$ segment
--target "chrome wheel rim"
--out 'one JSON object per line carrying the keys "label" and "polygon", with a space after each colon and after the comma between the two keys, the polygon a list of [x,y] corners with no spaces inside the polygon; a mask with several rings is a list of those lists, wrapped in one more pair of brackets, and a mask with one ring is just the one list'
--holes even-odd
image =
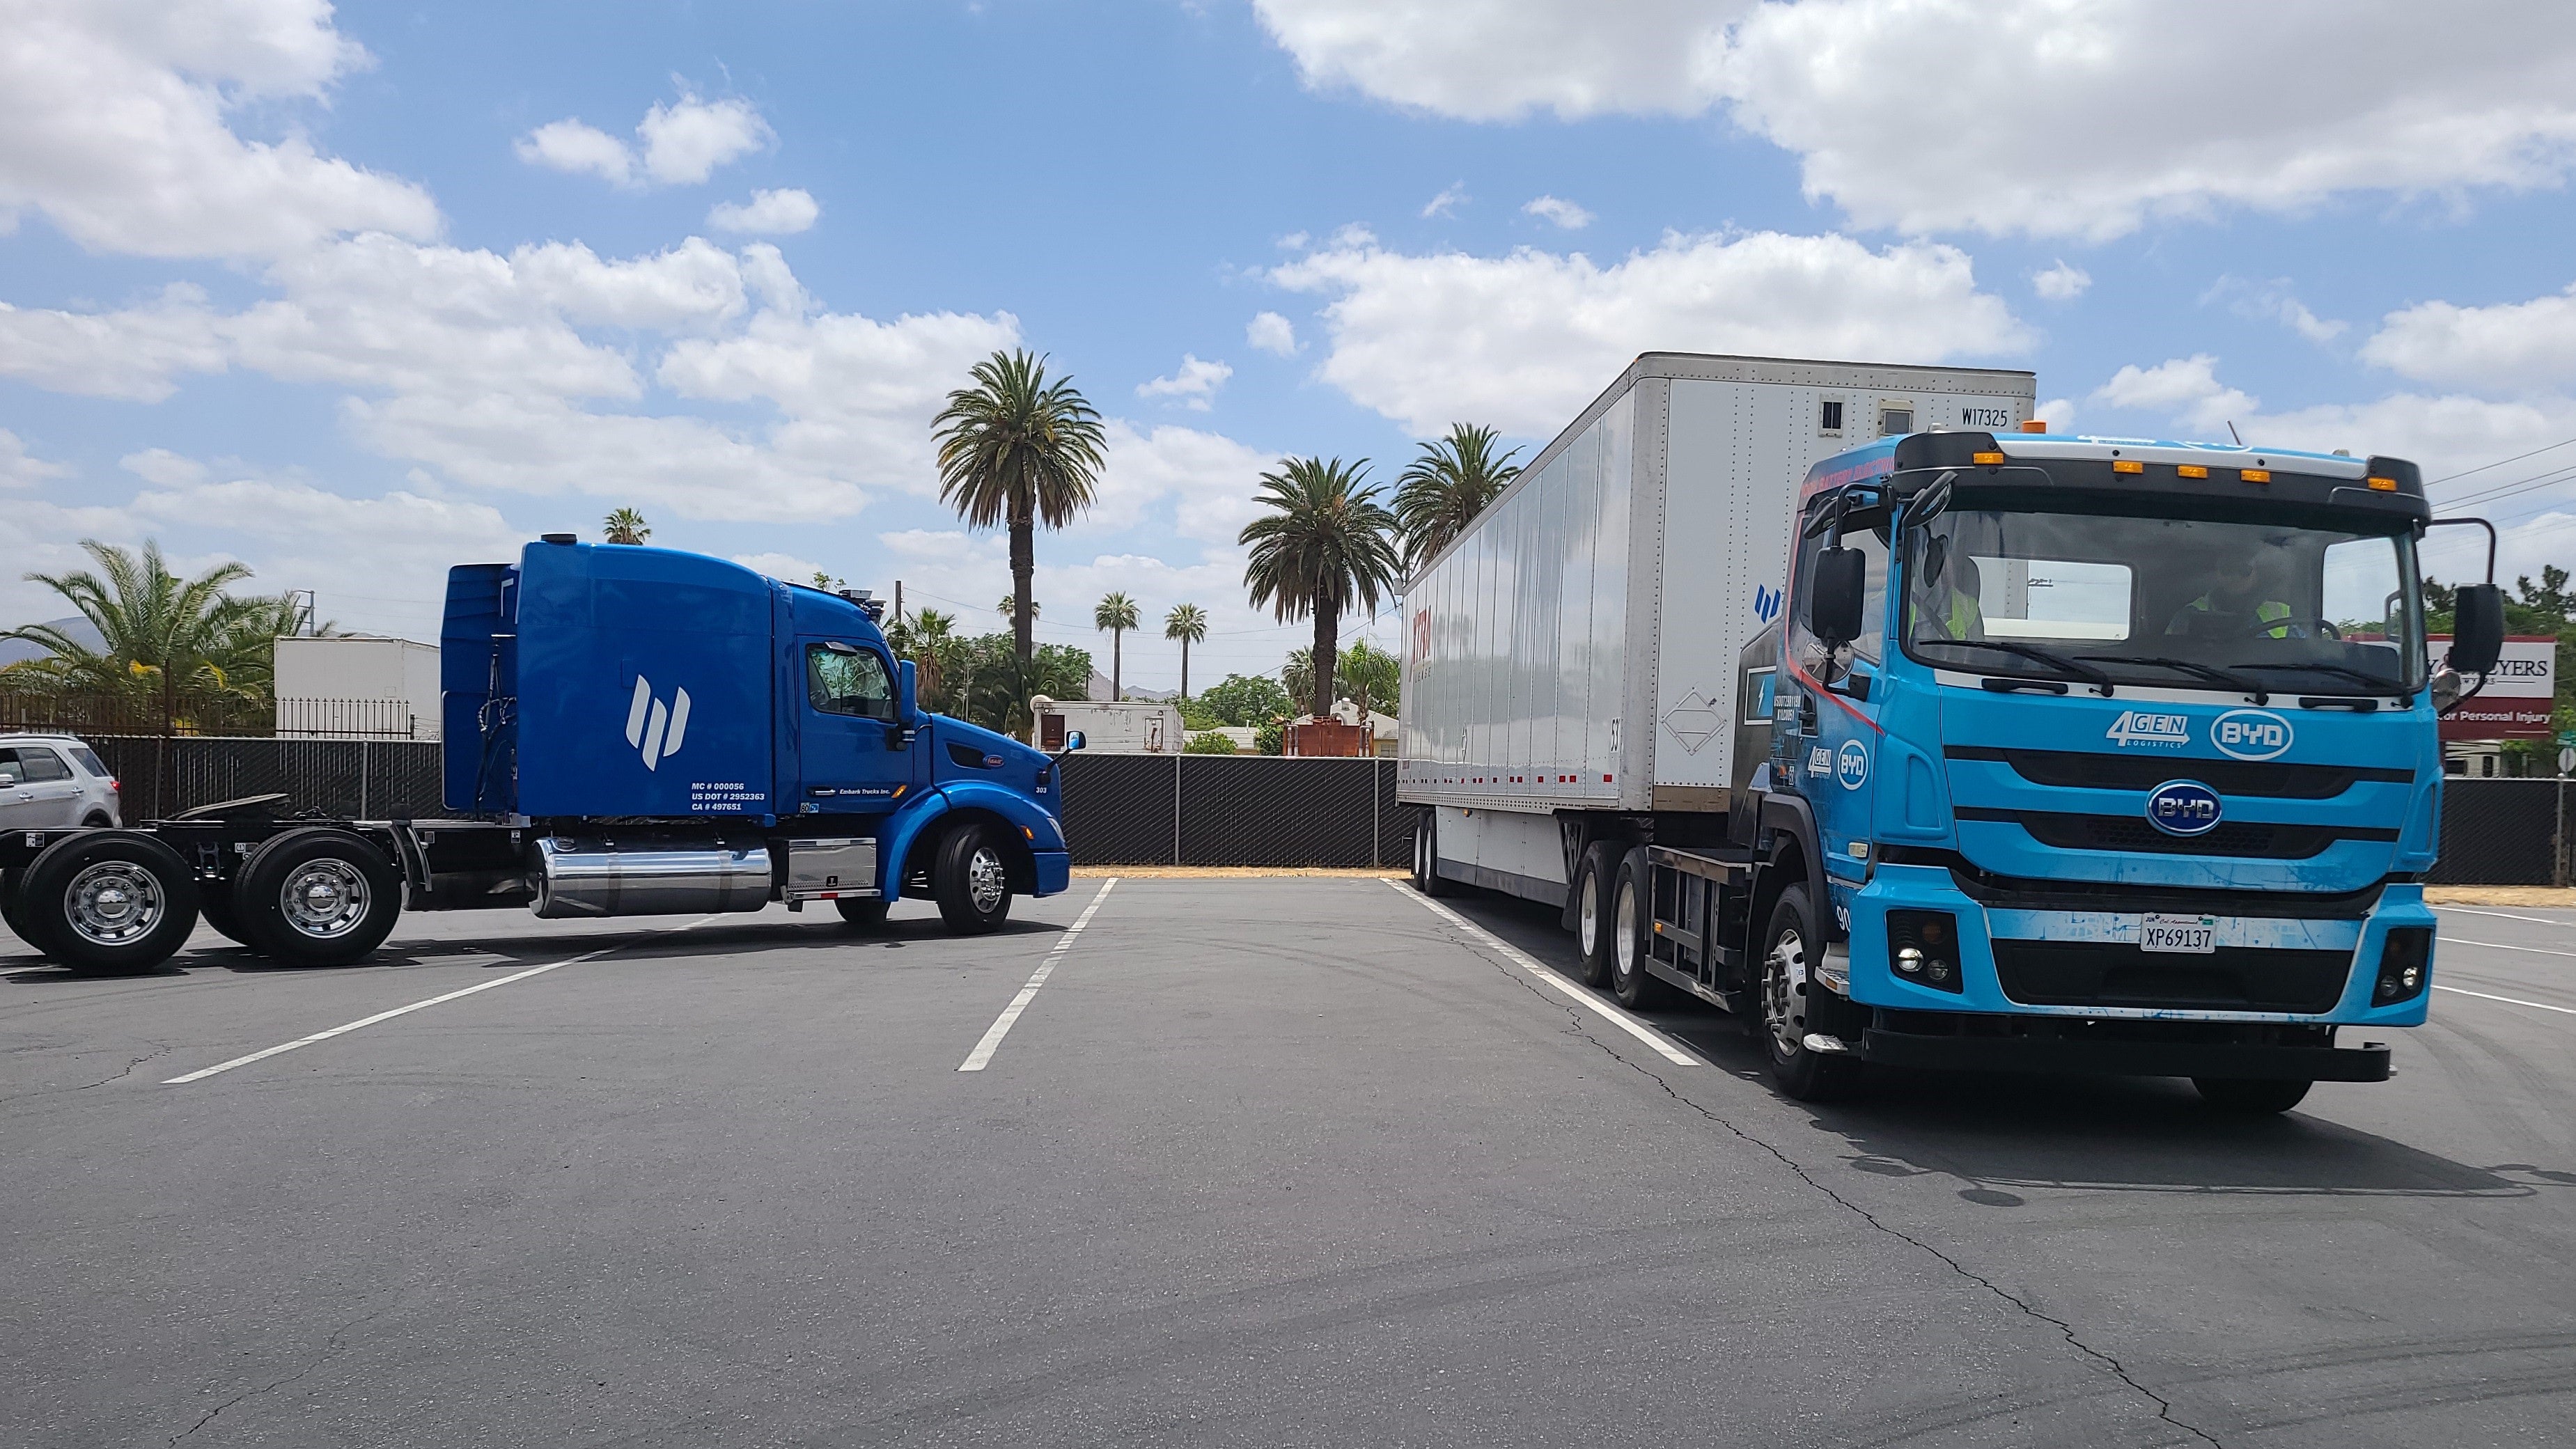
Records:
{"label": "chrome wheel rim", "polygon": [[1578,911],[1580,950],[1587,959],[1594,957],[1598,949],[1599,921],[1598,885],[1597,874],[1586,871],[1581,886]]}
{"label": "chrome wheel rim", "polygon": [[989,913],[997,909],[1007,894],[1007,879],[1001,859],[990,847],[978,846],[969,859],[966,871],[969,900],[979,913]]}
{"label": "chrome wheel rim", "polygon": [[81,940],[103,947],[125,947],[149,935],[165,917],[168,902],[160,880],[152,872],[132,861],[112,860],[92,864],[75,875],[65,890],[65,922]]}
{"label": "chrome wheel rim", "polygon": [[1632,978],[1636,969],[1636,904],[1634,887],[1623,881],[1617,892],[1613,923],[1616,970],[1621,979]]}
{"label": "chrome wheel rim", "polygon": [[1768,956],[1762,999],[1766,1022],[1776,1046],[1786,1055],[1802,1049],[1804,1037],[1803,989],[1807,978],[1802,934],[1793,928],[1782,932]]}
{"label": "chrome wheel rim", "polygon": [[299,936],[320,940],[336,939],[357,929],[368,913],[371,895],[365,876],[352,863],[334,858],[322,858],[302,863],[293,869],[280,887],[279,903],[284,923]]}

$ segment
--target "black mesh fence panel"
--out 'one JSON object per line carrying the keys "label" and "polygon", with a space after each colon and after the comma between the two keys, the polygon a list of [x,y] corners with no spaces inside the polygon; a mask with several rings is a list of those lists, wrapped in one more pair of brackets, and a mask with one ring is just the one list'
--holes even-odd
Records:
{"label": "black mesh fence panel", "polygon": [[2552,780],[2454,778],[2444,781],[2439,861],[2427,879],[2437,884],[2555,885],[2560,793],[2568,787]]}
{"label": "black mesh fence panel", "polygon": [[1375,864],[1376,760],[1199,756],[1183,758],[1180,864],[1205,865],[1365,867]]}
{"label": "black mesh fence panel", "polygon": [[1397,760],[1382,759],[1374,762],[1377,766],[1376,864],[1382,867],[1411,867],[1415,823],[1421,807],[1399,803],[1396,796]]}
{"label": "black mesh fence panel", "polygon": [[1175,756],[1076,753],[1061,757],[1062,819],[1073,861],[1082,865],[1122,865],[1173,864],[1175,860]]}
{"label": "black mesh fence panel", "polygon": [[277,812],[348,818],[436,817],[441,813],[440,746],[433,742],[182,737],[168,738],[93,736],[88,740],[119,780],[123,815],[129,822],[163,818],[203,805],[269,794],[285,794]]}

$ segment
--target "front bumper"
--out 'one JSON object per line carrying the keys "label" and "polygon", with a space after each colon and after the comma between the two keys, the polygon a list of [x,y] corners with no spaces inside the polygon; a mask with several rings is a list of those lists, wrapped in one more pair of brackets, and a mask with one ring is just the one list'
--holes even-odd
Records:
{"label": "front bumper", "polygon": [[[2218,916],[2221,940],[2250,949],[2301,949],[2313,959],[2321,947],[2349,953],[2349,967],[2325,1009],[2289,1010],[2232,1009],[2207,1005],[2072,1003],[2041,1004],[2011,997],[1997,968],[1994,940],[2115,944],[2136,939],[2139,915],[2123,913],[2114,894],[2099,911],[2034,910],[2015,904],[1982,902],[1963,891],[1945,866],[1881,864],[1849,899],[1849,994],[1856,1003],[1907,1012],[1958,1013],[2110,1021],[2304,1024],[2322,1026],[2407,1027],[2424,1022],[2431,989],[2431,959],[2420,989],[2408,1000],[2374,1006],[2373,991],[2388,931],[2401,926],[2431,930],[2437,923],[2417,884],[2387,884],[2364,915],[2334,919],[2266,916],[2257,911]],[[1898,909],[1944,911],[1956,919],[1960,991],[1945,991],[1897,976],[1888,960],[1887,912]],[[2193,957],[2151,958],[2180,970],[2190,968]]]}
{"label": "front bumper", "polygon": [[2058,1034],[1939,1034],[1874,1027],[1864,1032],[1858,1055],[1866,1060],[1907,1067],[1988,1071],[2212,1078],[2379,1082],[2390,1076],[2390,1051],[2384,1044],[2369,1043],[2357,1048],[2318,1045],[2105,1038],[2082,1030]]}

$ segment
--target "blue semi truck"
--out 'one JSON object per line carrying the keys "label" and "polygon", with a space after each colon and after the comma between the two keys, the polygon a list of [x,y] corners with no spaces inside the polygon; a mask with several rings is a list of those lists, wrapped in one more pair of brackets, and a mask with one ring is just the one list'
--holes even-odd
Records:
{"label": "blue semi truck", "polygon": [[98,973],[146,970],[177,950],[199,921],[284,964],[336,964],[360,959],[383,941],[401,911],[525,907],[546,918],[722,913],[828,901],[847,922],[872,929],[900,895],[932,900],[952,932],[990,932],[1006,921],[1012,896],[1060,893],[1069,875],[1054,760],[1003,735],[918,708],[913,664],[892,657],[872,598],[783,583],[722,560],[672,550],[580,544],[572,535],[546,535],[516,562],[451,569],[442,631],[443,803],[455,818],[370,821],[276,818],[273,799],[236,802],[134,829],[21,831],[0,839],[0,902],[12,931],[62,963]]}
{"label": "blue semi truck", "polygon": [[2394,458],[2053,435],[2027,427],[2028,374],[1648,356],[1412,585],[1402,796],[1422,804],[1414,876],[1427,891],[1482,885],[1563,906],[1590,980],[1633,1007],[1671,990],[1726,1007],[1765,1044],[1776,1085],[1798,1099],[1847,1093],[1873,1065],[2185,1076],[2226,1109],[2285,1111],[2318,1080],[2384,1080],[2390,1054],[2369,1034],[2425,1020],[2436,935],[2421,883],[2437,857],[2442,772],[2436,717],[2492,670],[2502,641],[2502,598],[2491,582],[2462,587],[2446,667],[2428,660],[2416,548],[2433,520],[2416,465]]}

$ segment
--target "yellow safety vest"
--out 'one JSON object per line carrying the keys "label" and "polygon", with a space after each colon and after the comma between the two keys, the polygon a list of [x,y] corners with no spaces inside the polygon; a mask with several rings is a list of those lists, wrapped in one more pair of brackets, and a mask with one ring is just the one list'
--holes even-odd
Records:
{"label": "yellow safety vest", "polygon": [[[2272,622],[2272,628],[2253,631],[2278,639],[2292,638],[2290,631],[2292,612],[2289,606],[2279,601],[2264,601],[2255,606],[2253,613],[2258,620]],[[2218,612],[2209,594],[2205,594],[2184,607],[2206,613]]]}

